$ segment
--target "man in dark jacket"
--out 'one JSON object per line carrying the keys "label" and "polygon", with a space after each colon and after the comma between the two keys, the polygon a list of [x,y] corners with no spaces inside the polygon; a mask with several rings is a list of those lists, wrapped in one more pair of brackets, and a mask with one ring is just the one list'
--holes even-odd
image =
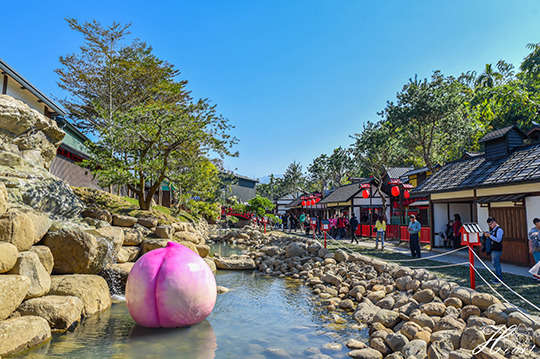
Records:
{"label": "man in dark jacket", "polygon": [[[491,253],[492,263],[497,277],[502,280],[502,270],[500,260],[502,253],[503,247],[502,240],[503,242],[504,231],[498,224],[494,218],[490,217],[487,220],[490,230],[489,232],[485,232],[484,235],[486,239],[490,245],[486,245],[486,247],[490,247]],[[498,281],[494,279],[493,282],[498,284]]]}
{"label": "man in dark jacket", "polygon": [[359,222],[354,213],[353,213],[351,218],[349,222],[350,227],[351,239],[351,243],[354,243],[356,240],[356,243],[359,243],[355,233]]}

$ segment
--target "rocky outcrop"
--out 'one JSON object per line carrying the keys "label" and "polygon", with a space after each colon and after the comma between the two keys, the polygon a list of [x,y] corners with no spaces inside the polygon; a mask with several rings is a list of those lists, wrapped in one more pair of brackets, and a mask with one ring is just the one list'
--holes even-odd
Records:
{"label": "rocky outcrop", "polygon": [[52,253],[48,247],[43,245],[37,245],[31,247],[30,251],[36,253],[41,263],[49,275],[51,274],[54,266],[54,259]]}
{"label": "rocky outcrop", "polygon": [[0,275],[0,320],[7,319],[23,301],[27,294],[31,284],[30,279],[25,276],[17,275]]}
{"label": "rocky outcrop", "polygon": [[134,262],[138,256],[140,252],[140,248],[137,246],[123,246],[119,251],[117,257],[117,262],[120,263],[130,262]]}
{"label": "rocky outcrop", "polygon": [[230,270],[252,270],[256,268],[255,262],[248,256],[232,256],[230,257],[215,257],[214,260],[217,269]]}
{"label": "rocky outcrop", "polygon": [[74,326],[80,321],[83,308],[83,303],[78,297],[72,296],[63,296],[49,295],[41,297],[27,300],[20,305],[17,310],[18,313],[23,316],[29,315],[36,316],[46,319],[50,327],[55,331],[64,331]]}
{"label": "rocky outcrop", "polygon": [[112,223],[114,226],[125,227],[133,227],[137,222],[137,218],[129,216],[114,214],[112,217]]}
{"label": "rocky outcrop", "polygon": [[30,251],[27,251],[19,253],[16,264],[11,270],[9,274],[21,275],[27,277],[30,281],[30,286],[26,295],[25,299],[33,298],[43,296],[49,292],[51,284],[51,280],[49,274],[42,265],[38,256],[36,253]]}
{"label": "rocky outcrop", "polygon": [[111,300],[108,286],[106,282],[102,277],[95,275],[86,275],[77,274],[73,275],[54,275],[51,277],[52,281],[50,295],[71,296],[79,297],[83,304],[83,316],[91,315],[107,309],[111,306]]}
{"label": "rocky outcrop", "polygon": [[41,317],[35,316],[23,316],[21,317],[0,321],[0,344],[0,355],[8,355],[20,352],[37,345],[45,342],[51,339],[51,330],[47,321]]}
{"label": "rocky outcrop", "polygon": [[51,250],[54,260],[54,273],[64,274],[95,274],[101,272],[107,263],[113,260],[113,246],[110,240],[102,237],[97,237],[77,227],[65,227],[49,232],[44,239],[43,244]]}

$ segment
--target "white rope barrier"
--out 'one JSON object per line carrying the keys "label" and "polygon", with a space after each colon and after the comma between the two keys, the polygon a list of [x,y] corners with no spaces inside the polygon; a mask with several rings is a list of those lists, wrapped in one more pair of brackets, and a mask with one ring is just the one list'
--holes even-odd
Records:
{"label": "white rope barrier", "polygon": [[490,283],[480,274],[479,270],[469,263],[470,267],[472,267],[474,271],[487,286],[498,296],[505,302],[506,302],[507,306],[510,307],[514,308],[528,319],[532,321],[533,323],[537,321],[535,320],[521,310],[515,305],[509,302],[506,298],[490,285]]}
{"label": "white rope barrier", "polygon": [[419,267],[409,267],[407,268],[416,269],[431,269],[446,268],[450,267],[467,265],[470,263],[468,262],[463,262],[459,263],[455,263],[444,265],[431,266]]}
{"label": "white rope barrier", "polygon": [[511,288],[499,278],[492,271],[476,253],[475,251],[472,251],[474,255],[482,264],[488,271],[492,276],[493,276],[510,291],[528,304],[530,305],[538,311],[540,312],[540,308],[531,302],[529,301]]}

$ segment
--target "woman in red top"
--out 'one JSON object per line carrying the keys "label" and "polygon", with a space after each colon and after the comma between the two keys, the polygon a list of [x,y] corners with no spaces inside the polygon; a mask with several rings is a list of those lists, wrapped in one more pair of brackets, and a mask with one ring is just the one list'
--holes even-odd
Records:
{"label": "woman in red top", "polygon": [[461,241],[461,235],[460,230],[462,226],[462,224],[461,219],[459,214],[455,214],[454,217],[453,230],[454,248],[456,248],[460,245]]}

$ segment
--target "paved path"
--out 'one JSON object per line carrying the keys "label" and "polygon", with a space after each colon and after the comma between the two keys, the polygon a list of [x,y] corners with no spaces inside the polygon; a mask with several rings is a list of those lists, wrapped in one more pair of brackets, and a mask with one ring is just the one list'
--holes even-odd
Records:
{"label": "paved path", "polygon": [[[450,264],[455,263],[460,263],[468,261],[468,251],[465,249],[448,255],[438,257],[434,259],[441,262]],[[532,275],[528,272],[529,268],[506,263],[502,263],[502,267],[503,273],[509,273],[532,278]],[[399,246],[394,242],[385,242],[385,250],[410,256],[410,251],[407,244],[403,243]],[[422,259],[429,259],[429,256],[436,255],[450,250],[442,248],[435,248],[429,252],[422,247]],[[362,248],[369,248],[373,249],[375,246],[375,239],[361,239],[359,244],[354,244],[355,247]],[[339,241],[350,245],[350,241],[348,239]],[[478,259],[476,262],[477,268],[482,268],[482,264],[478,263]],[[299,232],[295,233],[290,234],[300,235],[298,236],[307,237]],[[491,265],[484,259],[483,259],[486,264]],[[490,269],[494,270],[491,266]]]}

